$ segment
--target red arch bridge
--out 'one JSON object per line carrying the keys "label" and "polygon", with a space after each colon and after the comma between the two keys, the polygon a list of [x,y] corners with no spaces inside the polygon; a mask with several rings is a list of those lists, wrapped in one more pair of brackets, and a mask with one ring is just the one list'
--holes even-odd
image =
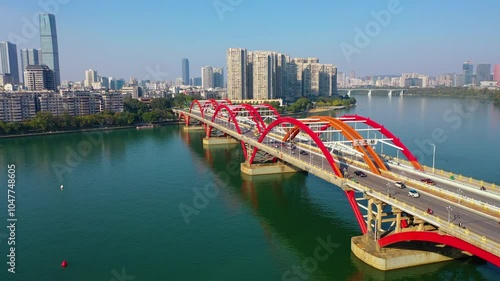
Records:
{"label": "red arch bridge", "polygon": [[[366,262],[381,269],[404,267],[404,265],[377,265],[360,256],[368,254],[376,258],[388,249],[407,244],[419,244],[412,241],[423,241],[425,245],[450,250],[446,255],[449,259],[465,253],[477,256],[499,267],[500,265],[500,195],[492,191],[485,191],[471,184],[456,181],[452,178],[425,171],[416,158],[400,139],[379,123],[366,117],[355,115],[346,115],[339,117],[314,116],[303,119],[281,116],[276,109],[269,105],[232,104],[230,100],[194,100],[189,108],[173,110],[188,127],[206,130],[206,140],[222,143],[226,141],[240,143],[246,161],[242,165],[242,171],[249,174],[269,173],[293,171],[305,171],[321,178],[341,188],[344,192],[363,235],[362,243],[372,244],[375,252],[361,254],[351,245],[354,253]],[[385,146],[397,151],[397,159],[376,152],[376,148]],[[434,262],[427,258],[427,262],[417,261],[413,265]],[[419,197],[411,196],[415,190]],[[434,261],[446,260],[437,257]]]}

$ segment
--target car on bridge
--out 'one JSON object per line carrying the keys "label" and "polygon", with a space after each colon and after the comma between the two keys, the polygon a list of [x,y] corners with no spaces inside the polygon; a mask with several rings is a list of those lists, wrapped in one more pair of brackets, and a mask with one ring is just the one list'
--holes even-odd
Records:
{"label": "car on bridge", "polygon": [[367,176],[364,172],[360,171],[356,171],[353,173],[357,176],[362,177],[367,177]]}
{"label": "car on bridge", "polygon": [[408,196],[416,198],[420,197],[420,194],[414,189],[410,189],[408,195]]}
{"label": "car on bridge", "polygon": [[395,181],[395,186],[401,189],[405,188],[406,186],[404,182],[398,181],[396,183]]}
{"label": "car on bridge", "polygon": [[301,155],[308,155],[308,153],[306,151],[302,150],[300,152]]}
{"label": "car on bridge", "polygon": [[424,179],[419,180],[424,183],[426,183],[430,185],[434,185],[433,186],[437,184],[432,180],[428,178]]}

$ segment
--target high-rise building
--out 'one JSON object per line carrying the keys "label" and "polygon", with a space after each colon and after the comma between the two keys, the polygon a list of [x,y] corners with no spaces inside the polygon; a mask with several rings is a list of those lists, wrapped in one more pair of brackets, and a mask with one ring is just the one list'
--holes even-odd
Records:
{"label": "high-rise building", "polygon": [[253,69],[252,68],[253,94],[253,99],[263,100],[266,99],[271,99],[275,97],[274,86],[275,82],[274,78],[273,71],[275,64],[274,57],[272,52],[264,51],[254,51],[256,52],[251,52]]}
{"label": "high-rise building", "polygon": [[224,75],[223,68],[213,68],[213,73],[214,77],[213,78],[214,88],[224,88]]}
{"label": "high-rise building", "polygon": [[192,85],[195,86],[202,86],[202,78],[200,77],[195,77],[193,78],[192,79]]}
{"label": "high-rise building", "polygon": [[19,84],[19,70],[18,65],[17,48],[15,44],[6,41],[4,42],[0,42],[0,74],[10,74],[10,79],[13,84]]}
{"label": "high-rise building", "polygon": [[42,60],[41,64],[47,65],[50,69],[54,71],[55,80],[56,86],[60,85],[60,79],[59,58],[58,51],[57,34],[55,16],[51,14],[44,13],[39,15],[40,25],[40,32],[41,44]]}
{"label": "high-rise building", "polygon": [[182,80],[184,85],[189,85],[190,81],[189,65],[189,61],[187,58],[183,58],[182,61]]}
{"label": "high-rise building", "polygon": [[473,82],[473,65],[471,61],[465,61],[463,65],[463,72],[464,84],[467,85],[472,84]]}
{"label": "high-rise building", "polygon": [[493,80],[496,81],[497,81],[497,85],[500,86],[500,64],[495,64],[493,74]]}
{"label": "high-rise building", "polygon": [[202,88],[206,89],[213,88],[214,86],[213,79],[214,75],[213,72],[213,68],[208,66],[206,66],[201,68],[202,82]]}
{"label": "high-rise building", "polygon": [[40,65],[40,56],[39,49],[21,49],[20,52],[21,69],[21,73],[24,73],[25,69],[28,65]]}
{"label": "high-rise building", "polygon": [[87,87],[93,87],[93,84],[96,83],[100,82],[99,79],[97,72],[98,71],[92,70],[94,69],[90,69],[85,71],[85,75],[84,86]]}
{"label": "high-rise building", "polygon": [[234,99],[239,100],[248,98],[247,85],[247,50],[240,48],[229,48],[227,51],[227,93],[228,99]]}
{"label": "high-rise building", "polygon": [[491,64],[479,64],[477,65],[476,74],[476,81],[477,85],[481,85],[479,84],[483,81],[491,81]]}
{"label": "high-rise building", "polygon": [[48,90],[55,91],[57,87],[55,83],[55,76],[54,72],[45,65],[30,65],[26,67],[24,73],[24,77],[25,85],[29,91],[37,91]]}

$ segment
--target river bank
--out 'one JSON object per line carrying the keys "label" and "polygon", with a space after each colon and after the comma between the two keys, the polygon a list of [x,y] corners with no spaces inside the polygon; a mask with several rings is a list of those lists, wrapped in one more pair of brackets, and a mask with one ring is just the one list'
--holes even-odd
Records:
{"label": "river bank", "polygon": [[[126,126],[101,127],[97,128],[79,129],[75,129],[55,131],[44,132],[30,133],[24,134],[4,135],[0,135],[0,139],[13,138],[30,137],[34,136],[57,135],[62,134],[79,133],[86,132],[105,131],[116,130],[131,129],[144,124],[142,123]],[[155,125],[164,126],[179,125],[183,122],[170,122],[166,121],[164,122],[154,123]]]}
{"label": "river bank", "polygon": [[308,110],[308,113],[312,113],[325,112],[333,110],[339,110],[347,108],[346,106],[328,106],[324,107],[319,107]]}

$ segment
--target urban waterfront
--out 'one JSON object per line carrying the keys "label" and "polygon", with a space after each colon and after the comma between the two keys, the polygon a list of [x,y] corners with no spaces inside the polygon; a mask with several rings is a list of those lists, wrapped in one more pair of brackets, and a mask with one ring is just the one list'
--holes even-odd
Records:
{"label": "urban waterfront", "polygon": [[[240,145],[206,149],[202,144],[203,133],[185,133],[177,125],[149,130],[122,130],[88,134],[79,133],[0,140],[0,159],[2,174],[6,176],[8,164],[16,164],[16,215],[18,219],[16,230],[16,275],[9,274],[6,265],[0,276],[7,280],[499,280],[500,271],[497,267],[471,259],[385,272],[377,271],[359,261],[350,251],[350,237],[362,234],[342,190],[315,177],[302,174],[247,178],[239,173],[239,165],[243,160]],[[352,113],[370,117],[384,125],[399,137],[419,158],[424,165],[432,166],[432,151],[428,139],[436,144],[436,167],[500,184],[498,165],[500,153],[500,108],[477,100],[429,97],[397,97],[356,95],[358,106],[335,114]],[[0,260],[5,265],[7,260],[6,230],[3,226],[0,235]],[[7,211],[1,210],[0,221],[6,223]],[[59,265],[66,258],[69,267],[63,269]],[[315,258],[318,248],[322,258]],[[183,216],[180,209],[192,214]],[[2,202],[7,200],[4,188]],[[392,152],[385,146],[385,153]]]}

